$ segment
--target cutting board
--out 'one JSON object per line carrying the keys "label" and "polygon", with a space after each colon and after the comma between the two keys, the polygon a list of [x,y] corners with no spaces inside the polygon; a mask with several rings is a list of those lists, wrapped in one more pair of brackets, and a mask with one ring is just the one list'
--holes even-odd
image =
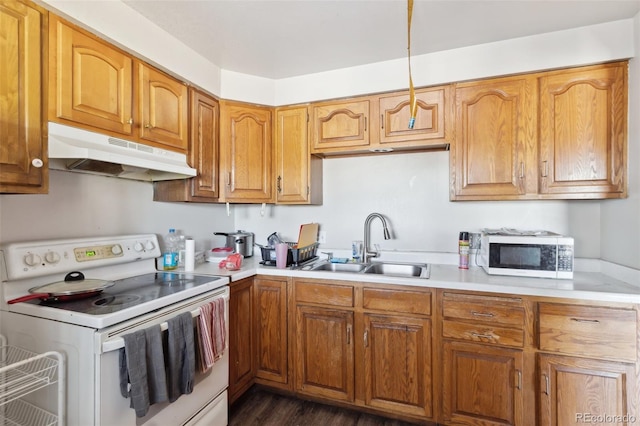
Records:
{"label": "cutting board", "polygon": [[309,224],[305,224],[301,225],[300,230],[297,246],[299,248],[306,247],[317,242],[317,240],[319,225],[318,223],[311,223]]}

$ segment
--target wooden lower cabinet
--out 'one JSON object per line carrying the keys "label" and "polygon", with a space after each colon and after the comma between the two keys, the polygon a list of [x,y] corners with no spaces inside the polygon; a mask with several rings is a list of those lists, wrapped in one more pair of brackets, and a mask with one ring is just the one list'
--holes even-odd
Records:
{"label": "wooden lower cabinet", "polygon": [[541,375],[539,425],[559,426],[583,424],[616,425],[632,424],[640,420],[629,405],[636,397],[634,388],[635,378],[635,366],[631,364],[554,355],[539,354],[539,368]]}
{"label": "wooden lower cabinet", "polygon": [[354,356],[353,333],[354,313],[349,311],[310,306],[300,305],[296,307],[296,392],[343,401],[354,401]]}
{"label": "wooden lower cabinet", "polygon": [[443,412],[445,424],[492,425],[515,425],[522,424],[523,406],[522,381],[523,359],[523,351],[452,341],[443,341]]}
{"label": "wooden lower cabinet", "polygon": [[234,401],[253,384],[256,371],[254,352],[254,323],[253,319],[254,305],[253,286],[254,278],[248,278],[240,281],[231,283],[230,290],[229,313],[229,387],[228,392],[230,404]]}
{"label": "wooden lower cabinet", "polygon": [[287,298],[288,281],[284,279],[274,279],[264,277],[254,279],[254,310],[256,349],[256,381],[260,383],[288,385],[289,381]]}
{"label": "wooden lower cabinet", "polygon": [[431,369],[431,320],[426,318],[364,314],[364,340],[365,404],[371,407],[402,414],[410,414],[422,417],[433,417],[433,399]]}

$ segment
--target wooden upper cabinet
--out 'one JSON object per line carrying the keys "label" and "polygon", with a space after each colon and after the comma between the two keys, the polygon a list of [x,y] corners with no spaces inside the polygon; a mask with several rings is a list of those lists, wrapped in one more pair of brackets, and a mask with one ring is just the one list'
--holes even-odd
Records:
{"label": "wooden upper cabinet", "polygon": [[456,138],[451,151],[452,199],[464,199],[468,197],[475,199],[486,199],[513,198],[527,193],[531,185],[535,185],[536,177],[528,168],[535,151],[536,110],[534,100],[535,78],[529,77],[517,77],[458,84],[455,91],[456,101]]}
{"label": "wooden upper cabinet", "polygon": [[184,153],[188,150],[189,103],[187,85],[136,59],[130,55],[90,33],[71,24],[52,14],[49,32],[49,48],[50,52],[49,69],[49,119],[58,122],[154,146]]}
{"label": "wooden upper cabinet", "polygon": [[240,202],[267,203],[274,201],[272,186],[273,179],[272,150],[271,108],[229,101],[221,101],[220,120],[220,202]]}
{"label": "wooden upper cabinet", "polygon": [[105,130],[126,136],[133,136],[133,61],[130,56],[109,44],[68,24],[52,14],[49,34],[50,56],[50,97],[49,120],[76,125],[81,127]]}
{"label": "wooden upper cabinet", "polygon": [[186,152],[188,148],[188,90],[185,84],[141,62],[137,62],[138,112],[138,118],[140,138],[145,141],[149,141],[171,146],[178,151]]}
{"label": "wooden upper cabinet", "polygon": [[450,86],[416,90],[416,97],[417,111],[413,128],[409,130],[410,110],[409,92],[398,94],[383,95],[378,98],[379,121],[378,125],[379,135],[377,143],[383,148],[417,148],[435,145],[441,145],[449,142],[449,127],[451,123],[450,113],[452,101],[450,94],[451,90]]}
{"label": "wooden upper cabinet", "polygon": [[620,198],[626,196],[627,106],[627,63],[624,62],[549,73],[540,78],[540,193],[548,195],[556,195],[560,198]]}
{"label": "wooden upper cabinet", "polygon": [[219,123],[219,104],[217,100],[201,91],[190,88],[190,122],[189,165],[197,170],[198,175],[193,178],[154,182],[154,201],[210,202],[216,202],[218,198],[218,145]]}
{"label": "wooden upper cabinet", "polygon": [[29,2],[1,1],[0,7],[0,193],[46,193],[48,189],[48,171],[46,125],[46,70],[42,67],[46,60],[46,49],[42,49],[46,37],[47,11]]}
{"label": "wooden upper cabinet", "polygon": [[368,97],[344,101],[335,101],[318,103],[312,106],[312,123],[313,129],[312,133],[313,141],[311,153],[347,153],[351,151],[357,151],[369,146],[369,120],[371,101]]}
{"label": "wooden upper cabinet", "polygon": [[322,204],[322,159],[310,154],[308,131],[309,114],[307,106],[277,108],[275,112],[275,126],[276,188],[276,204]]}

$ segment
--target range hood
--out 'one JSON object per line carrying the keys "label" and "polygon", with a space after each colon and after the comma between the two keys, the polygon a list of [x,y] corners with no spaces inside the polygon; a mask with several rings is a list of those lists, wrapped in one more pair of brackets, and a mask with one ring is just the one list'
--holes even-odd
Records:
{"label": "range hood", "polygon": [[156,181],[182,179],[197,176],[197,171],[188,165],[185,154],[154,147],[52,122],[48,122],[48,144],[49,168],[54,169],[94,174],[146,181]]}

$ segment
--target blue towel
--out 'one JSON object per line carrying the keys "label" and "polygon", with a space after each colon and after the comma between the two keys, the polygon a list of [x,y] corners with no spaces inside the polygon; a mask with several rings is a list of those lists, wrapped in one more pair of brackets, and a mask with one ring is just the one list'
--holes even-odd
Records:
{"label": "blue towel", "polygon": [[168,400],[164,355],[162,340],[162,334],[159,324],[143,330],[136,331],[123,336],[125,344],[124,348],[120,350],[119,359],[120,387],[122,396],[131,398],[130,407],[134,409],[138,418],[146,415],[150,405]]}
{"label": "blue towel", "polygon": [[195,349],[193,323],[191,312],[187,312],[170,319],[168,322],[167,336],[168,356],[168,363],[167,367],[168,373],[169,401],[173,402],[178,399],[181,394],[189,394],[193,391],[195,376]]}

